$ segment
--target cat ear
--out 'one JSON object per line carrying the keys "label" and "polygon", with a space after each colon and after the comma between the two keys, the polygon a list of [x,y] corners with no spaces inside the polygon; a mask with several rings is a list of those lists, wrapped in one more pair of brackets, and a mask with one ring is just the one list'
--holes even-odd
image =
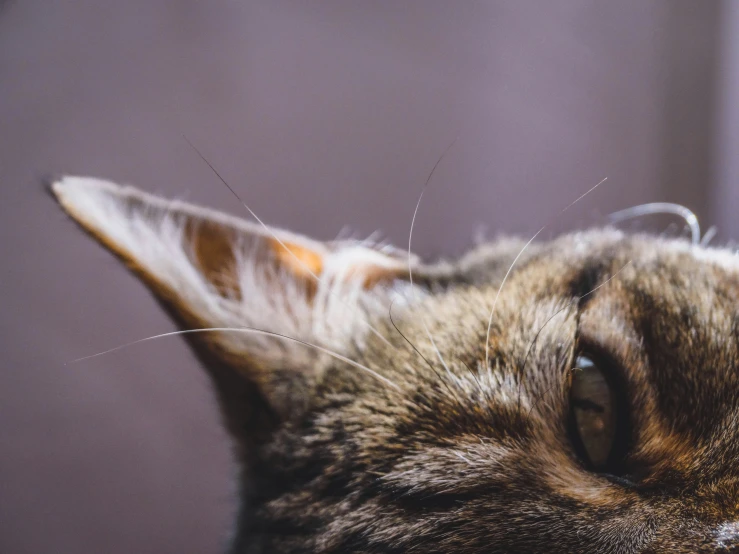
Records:
{"label": "cat ear", "polygon": [[210,365],[227,366],[256,386],[278,414],[290,411],[287,391],[311,381],[325,352],[305,345],[306,342],[343,355],[347,345],[361,343],[368,330],[367,319],[374,312],[387,309],[392,300],[399,306],[417,294],[408,294],[408,255],[352,241],[323,243],[281,230],[266,230],[263,226],[183,202],[165,200],[126,186],[91,178],[65,177],[51,184],[52,191],[69,216],[103,245],[113,252],[144,282],[184,329],[231,328],[238,330],[187,334]]}

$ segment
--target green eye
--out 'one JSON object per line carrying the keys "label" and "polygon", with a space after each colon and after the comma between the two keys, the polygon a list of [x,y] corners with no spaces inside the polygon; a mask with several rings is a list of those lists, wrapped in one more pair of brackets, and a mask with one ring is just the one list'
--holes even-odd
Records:
{"label": "green eye", "polygon": [[603,469],[611,457],[615,442],[617,426],[616,399],[610,383],[603,371],[591,358],[582,355],[577,357],[573,372],[570,399],[571,420],[575,446],[590,467],[596,470]]}

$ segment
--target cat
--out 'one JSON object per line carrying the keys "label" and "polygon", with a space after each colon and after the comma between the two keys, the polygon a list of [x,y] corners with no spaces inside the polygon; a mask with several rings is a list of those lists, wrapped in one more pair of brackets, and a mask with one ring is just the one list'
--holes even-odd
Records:
{"label": "cat", "polygon": [[321,242],[98,179],[63,176],[50,189],[72,219],[119,258],[148,286],[156,299],[175,320],[212,381],[240,466],[240,505],[229,553],[453,552],[458,553],[574,553],[739,552],[739,259],[732,250],[699,246],[682,239],[625,233],[612,227],[578,232],[541,242],[504,239],[478,246],[455,262],[426,263],[407,252],[360,241]]}

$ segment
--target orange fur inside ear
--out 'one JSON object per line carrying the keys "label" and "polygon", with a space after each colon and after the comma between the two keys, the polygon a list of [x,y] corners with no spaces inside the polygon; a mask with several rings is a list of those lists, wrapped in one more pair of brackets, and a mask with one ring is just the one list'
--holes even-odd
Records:
{"label": "orange fur inside ear", "polygon": [[[320,276],[324,269],[324,259],[322,254],[311,249],[292,242],[281,242],[271,237],[269,241],[269,246],[273,253],[279,266],[288,269],[291,274],[297,278],[304,279],[308,285],[309,298],[313,296],[317,285],[315,276]],[[368,290],[380,284],[395,280],[408,278],[408,271],[406,266],[400,262],[390,267],[382,265],[375,265],[368,263],[358,264],[350,269],[347,274],[347,278],[353,278],[357,276],[363,278],[363,287]]]}
{"label": "orange fur inside ear", "polygon": [[292,242],[281,242],[274,238],[268,238],[268,247],[271,251],[277,266],[281,268],[286,268],[291,275],[296,279],[304,282],[308,300],[311,302],[317,291],[318,285],[317,277],[322,273],[324,264],[322,255],[314,250],[304,247]]}
{"label": "orange fur inside ear", "polygon": [[306,278],[312,278],[312,274],[318,276],[323,270],[323,257],[319,253],[291,242],[280,242],[272,237],[270,240],[270,246],[280,264],[289,269],[292,274]]}

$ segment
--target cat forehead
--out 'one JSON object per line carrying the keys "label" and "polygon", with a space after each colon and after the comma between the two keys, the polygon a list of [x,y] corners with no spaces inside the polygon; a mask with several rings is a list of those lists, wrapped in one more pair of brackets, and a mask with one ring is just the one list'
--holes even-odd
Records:
{"label": "cat forehead", "polygon": [[[460,329],[468,328],[476,336],[474,329],[489,322],[495,327],[499,321],[516,320],[525,324],[527,319],[548,318],[548,310],[582,297],[583,304],[592,304],[593,298],[607,298],[606,302],[593,304],[609,313],[617,308],[647,319],[670,313],[702,312],[713,317],[705,320],[715,331],[731,332],[733,314],[739,315],[739,254],[727,248],[708,248],[680,239],[670,239],[649,235],[630,235],[614,229],[599,229],[569,234],[547,242],[531,244],[522,250],[520,244],[507,254],[509,262],[501,265],[497,259],[487,267],[484,259],[479,262],[486,270],[476,273],[472,281],[462,281],[462,285],[428,297],[425,318],[441,329],[451,326]],[[412,317],[408,324],[424,335],[423,318]],[[690,322],[683,318],[681,325]]]}
{"label": "cat forehead", "polygon": [[585,260],[594,256],[615,255],[629,256],[635,262],[641,263],[655,261],[681,263],[688,263],[692,260],[696,264],[703,264],[722,269],[731,273],[739,271],[739,251],[723,247],[709,247],[693,243],[683,238],[669,238],[646,234],[627,234],[618,230],[607,228],[573,233],[549,242],[551,248],[565,252],[569,252],[571,256]]}
{"label": "cat forehead", "polygon": [[[593,287],[613,278],[615,286],[607,287],[623,290],[628,289],[657,296],[670,295],[677,301],[690,301],[691,297],[702,299],[693,306],[698,309],[707,305],[709,301],[719,299],[712,293],[722,291],[730,296],[739,291],[739,254],[736,250],[720,247],[708,247],[692,243],[685,239],[673,239],[644,234],[629,235],[613,229],[606,229],[576,233],[559,238],[543,245],[538,255],[532,255],[531,259],[541,270],[555,272],[576,279],[584,273],[591,273]],[[724,304],[721,309],[730,310],[739,309],[739,297],[736,305]],[[552,289],[552,294],[561,294],[555,285]],[[620,288],[618,284],[629,284]],[[582,294],[589,292],[581,289]]]}

